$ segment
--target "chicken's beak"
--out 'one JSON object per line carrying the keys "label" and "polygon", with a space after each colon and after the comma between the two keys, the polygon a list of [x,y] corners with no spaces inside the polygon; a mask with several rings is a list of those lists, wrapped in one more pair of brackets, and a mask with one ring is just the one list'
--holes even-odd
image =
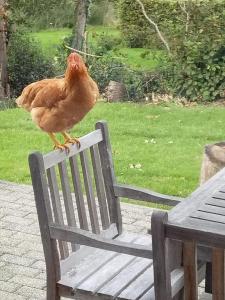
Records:
{"label": "chicken's beak", "polygon": [[78,70],[79,68],[79,67],[77,63],[73,63],[72,62],[71,67],[73,70]]}

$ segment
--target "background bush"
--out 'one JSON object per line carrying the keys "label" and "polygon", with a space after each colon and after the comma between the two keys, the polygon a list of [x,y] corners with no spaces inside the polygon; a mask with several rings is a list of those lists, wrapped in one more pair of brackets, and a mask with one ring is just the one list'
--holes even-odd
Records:
{"label": "background bush", "polygon": [[10,41],[8,47],[8,61],[9,81],[11,89],[12,96],[18,96],[26,85],[32,82],[48,77],[52,77],[55,73],[53,64],[51,60],[44,55],[41,49],[37,43],[23,30],[17,30],[16,32],[12,33],[10,37]]}
{"label": "background bush", "polygon": [[[219,98],[224,94],[225,70],[224,48],[225,42],[225,2],[221,0],[193,0],[181,1],[159,0],[143,0],[147,14],[156,22],[160,30],[170,45],[171,55],[168,55],[168,59],[162,74],[167,82],[167,86],[176,96],[183,96],[190,100],[207,101],[212,101]],[[165,49],[165,47],[159,39],[154,29],[144,17],[139,4],[135,1],[129,0],[120,0],[119,10],[121,19],[121,29],[128,45],[134,47],[147,47],[151,49]]]}
{"label": "background bush", "polygon": [[[122,57],[121,59],[117,58],[117,51],[115,51],[116,47],[120,45],[121,41],[121,38],[115,37],[111,37],[106,34],[101,34],[96,41],[96,44],[89,48],[88,52],[101,57],[95,57],[87,56],[86,61],[90,75],[98,84],[101,93],[104,94],[110,81],[115,81],[124,83],[127,91],[127,100],[136,101],[142,101],[153,92],[165,92],[165,86],[163,82],[163,78],[159,72],[149,72],[133,70],[124,63]],[[72,36],[68,36],[58,48],[57,55],[58,72],[64,73],[66,66],[66,57],[72,52],[63,46],[72,44]],[[144,55],[148,56],[148,50]]]}

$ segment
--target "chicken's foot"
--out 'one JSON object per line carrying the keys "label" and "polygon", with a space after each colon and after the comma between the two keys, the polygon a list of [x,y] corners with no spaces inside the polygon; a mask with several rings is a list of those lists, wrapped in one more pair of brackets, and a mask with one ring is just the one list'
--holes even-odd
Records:
{"label": "chicken's foot", "polygon": [[62,136],[63,135],[65,141],[65,145],[66,143],[77,144],[78,148],[80,148],[80,142],[77,138],[71,137],[68,133],[64,131],[65,132],[61,132]]}
{"label": "chicken's foot", "polygon": [[69,151],[69,146],[65,144],[61,144],[56,138],[55,134],[53,133],[48,133],[50,137],[54,143],[54,149],[57,149]]}

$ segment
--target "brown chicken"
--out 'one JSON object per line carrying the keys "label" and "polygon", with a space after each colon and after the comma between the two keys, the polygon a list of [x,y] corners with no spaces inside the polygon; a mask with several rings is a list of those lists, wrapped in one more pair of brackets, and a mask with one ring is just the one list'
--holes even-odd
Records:
{"label": "brown chicken", "polygon": [[[70,129],[82,119],[94,105],[99,95],[98,86],[89,75],[86,67],[81,57],[75,53],[71,53],[67,59],[67,67],[64,78],[56,79],[58,78],[46,79],[32,83],[25,87],[21,94],[16,101],[17,105],[24,108],[31,113],[32,119],[43,131],[47,132],[54,143],[55,148],[64,149],[69,149],[67,143],[77,144],[80,146],[79,140],[70,136],[66,131]],[[64,138],[64,144],[61,144],[56,138],[55,133],[60,132]]]}

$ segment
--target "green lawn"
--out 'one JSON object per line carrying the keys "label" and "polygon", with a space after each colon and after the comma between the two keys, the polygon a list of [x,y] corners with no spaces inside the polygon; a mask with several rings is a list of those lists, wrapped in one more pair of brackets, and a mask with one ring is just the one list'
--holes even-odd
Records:
{"label": "green lawn", "polygon": [[[205,107],[201,106],[189,108],[185,108],[173,105],[168,106],[159,106],[127,103],[120,104],[99,103],[73,131],[73,136],[81,136],[92,130],[96,121],[102,119],[107,120],[109,125],[116,173],[119,182],[150,188],[163,193],[185,196],[195,189],[198,183],[203,148],[205,144],[223,140],[225,135],[224,109],[217,107]],[[51,141],[47,135],[36,128],[30,119],[30,115],[21,109],[12,109],[10,110],[0,111],[0,137],[1,141],[0,164],[0,179],[24,183],[30,183],[30,177],[27,162],[27,157],[30,152],[36,150],[46,153],[52,149]]]}
{"label": "green lawn", "polygon": [[[122,46],[117,49],[114,55],[117,56],[122,57],[124,62],[135,69],[150,70],[155,69],[159,63],[155,54],[160,54],[160,52],[155,53],[151,53],[144,58],[142,57],[142,53],[146,52],[146,49],[140,48],[129,48]],[[55,56],[57,47],[62,42],[65,37],[71,34],[72,30],[65,28],[63,29],[54,29],[44,30],[37,32],[33,32],[32,35],[41,45],[48,56]],[[88,39],[91,44],[95,44],[98,37],[103,33],[109,36],[120,37],[121,35],[118,29],[112,27],[98,26],[88,26]]]}

